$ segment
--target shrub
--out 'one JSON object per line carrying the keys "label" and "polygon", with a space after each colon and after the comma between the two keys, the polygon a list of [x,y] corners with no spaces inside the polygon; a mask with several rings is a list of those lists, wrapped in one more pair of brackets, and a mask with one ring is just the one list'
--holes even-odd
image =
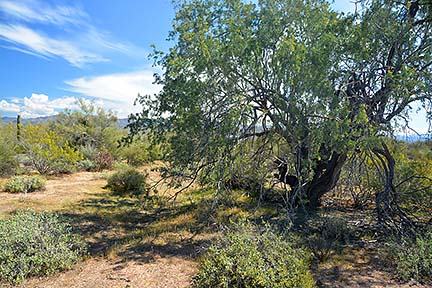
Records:
{"label": "shrub", "polygon": [[69,172],[73,169],[72,167],[82,158],[81,154],[77,151],[66,141],[58,134],[41,125],[33,126],[28,124],[23,131],[22,138],[20,144],[29,158],[32,165],[40,174],[47,174],[52,172],[56,173]]}
{"label": "shrub", "polygon": [[93,161],[92,161],[88,159],[85,159],[78,162],[77,163],[77,169],[83,171],[94,171],[96,166]]}
{"label": "shrub", "polygon": [[146,187],[146,175],[142,174],[137,170],[131,167],[121,168],[121,169],[107,178],[108,184],[104,187],[107,188],[117,195],[137,195],[148,194]]}
{"label": "shrub", "polygon": [[18,166],[18,163],[16,159],[16,153],[15,149],[17,144],[12,140],[11,131],[11,127],[0,127],[0,176],[9,176],[15,174],[16,170]]}
{"label": "shrub", "polygon": [[404,280],[414,279],[421,282],[427,282],[432,283],[432,230],[423,235],[418,235],[416,239],[404,239],[398,242],[394,241],[390,244],[390,255],[393,259],[392,263],[395,263],[396,267],[396,272],[401,279]]}
{"label": "shrub", "polygon": [[78,165],[79,169],[86,168],[83,170],[90,171],[101,171],[105,169],[111,169],[113,165],[114,161],[112,154],[106,151],[100,151],[96,146],[88,144],[79,148],[80,153],[84,156],[84,160]]}
{"label": "shrub", "polygon": [[31,177],[17,176],[8,180],[5,184],[5,190],[6,192],[17,193],[27,193],[37,191],[44,189],[45,185],[45,181],[40,177],[36,176]]}
{"label": "shrub", "polygon": [[318,222],[316,227],[314,227],[315,231],[309,235],[306,241],[314,256],[317,260],[322,261],[326,260],[333,252],[337,251],[341,251],[342,245],[348,241],[351,234],[348,228],[346,221],[343,219],[338,217],[334,217],[324,216]]}
{"label": "shrub", "polygon": [[85,246],[83,241],[79,238],[71,233],[71,226],[61,221],[59,217],[53,214],[45,213],[38,213],[30,210],[18,211],[18,212],[10,218],[0,221],[0,279],[14,283],[22,282],[26,277],[49,275],[55,272],[69,268],[75,263],[85,251]]}
{"label": "shrub", "polygon": [[114,159],[111,153],[107,152],[99,152],[98,156],[93,160],[93,161],[95,165],[95,170],[97,171],[101,171],[105,169],[110,169],[113,167]]}
{"label": "shrub", "polygon": [[270,226],[260,227],[256,226],[248,222],[242,222],[231,229],[227,230],[224,236],[217,243],[212,245],[202,259],[199,272],[193,279],[193,287],[286,287],[315,287],[314,281],[309,270],[309,258],[307,253],[303,249],[295,248],[292,241],[288,241],[273,231]]}

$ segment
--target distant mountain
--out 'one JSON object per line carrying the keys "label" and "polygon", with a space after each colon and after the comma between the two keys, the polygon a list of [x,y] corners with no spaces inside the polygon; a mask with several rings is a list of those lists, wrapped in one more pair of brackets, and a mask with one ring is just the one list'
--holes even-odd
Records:
{"label": "distant mountain", "polygon": [[432,134],[418,134],[420,135],[415,134],[412,134],[408,135],[396,135],[396,139],[399,140],[407,142],[416,142],[423,141],[432,140]]}
{"label": "distant mountain", "polygon": [[[24,123],[30,122],[32,125],[36,125],[44,122],[50,120],[48,119],[53,119],[56,117],[54,116],[44,116],[46,117],[41,117],[25,119],[21,119],[21,122]],[[17,120],[16,117],[2,117],[1,120],[4,123],[16,123]]]}
{"label": "distant mountain", "polygon": [[[51,119],[55,119],[56,116],[54,115],[55,116],[51,116],[39,117],[35,118],[23,119],[21,120],[24,124],[28,122],[30,122],[31,125],[36,125],[47,121]],[[16,123],[17,120],[16,117],[2,117],[1,120],[2,123]],[[121,118],[123,119],[118,119],[117,124],[119,128],[125,128],[128,123],[128,119],[126,118]]]}

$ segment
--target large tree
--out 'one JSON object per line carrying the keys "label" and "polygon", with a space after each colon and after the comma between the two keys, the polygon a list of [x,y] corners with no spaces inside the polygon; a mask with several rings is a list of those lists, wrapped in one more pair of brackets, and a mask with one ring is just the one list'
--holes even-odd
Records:
{"label": "large tree", "polygon": [[391,135],[398,120],[406,120],[413,103],[429,104],[431,100],[432,29],[429,17],[430,5],[427,1],[396,1],[374,0],[362,2],[355,13],[343,14],[332,11],[329,2],[321,0],[259,0],[258,4],[237,0],[192,0],[179,2],[170,38],[175,43],[168,53],[154,51],[155,64],[163,67],[163,73],[156,76],[156,82],[162,86],[161,92],[154,96],[141,96],[138,100],[144,107],[143,112],[132,116],[131,133],[149,129],[157,139],[164,139],[168,145],[167,156],[178,176],[195,175],[201,171],[226,169],[232,159],[232,152],[260,136],[260,143],[273,143],[272,151],[279,160],[279,180],[291,186],[291,197],[295,202],[302,198],[309,206],[317,206],[322,195],[331,190],[336,184],[348,154],[357,149],[371,149],[381,162],[377,162],[388,174],[386,180],[391,181],[394,162],[386,146],[379,143],[379,136]]}

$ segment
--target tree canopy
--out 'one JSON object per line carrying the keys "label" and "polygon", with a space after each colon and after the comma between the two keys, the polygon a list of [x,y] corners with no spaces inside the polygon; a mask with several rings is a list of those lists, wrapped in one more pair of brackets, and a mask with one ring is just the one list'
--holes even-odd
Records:
{"label": "tree canopy", "polygon": [[431,4],[427,1],[398,1],[378,0],[362,1],[355,13],[344,14],[333,11],[326,0],[263,0],[253,3],[237,0],[180,1],[169,38],[174,44],[167,54],[156,50],[153,54],[156,65],[163,67],[163,73],[156,75],[156,82],[164,87],[156,96],[141,96],[137,99],[143,106],[143,112],[131,116],[130,128],[133,135],[142,130],[151,131],[154,140],[166,142],[166,156],[176,171],[176,176],[194,176],[204,171],[229,169],[234,157],[232,152],[258,138],[270,148],[257,150],[257,154],[267,153],[274,156],[279,165],[279,180],[291,186],[292,201],[303,200],[312,207],[318,205],[322,195],[334,187],[347,156],[354,151],[368,149],[377,156],[391,188],[393,159],[386,145],[380,141],[380,137],[392,135],[398,123],[405,124],[413,104],[430,105],[432,98],[432,25],[430,19]]}

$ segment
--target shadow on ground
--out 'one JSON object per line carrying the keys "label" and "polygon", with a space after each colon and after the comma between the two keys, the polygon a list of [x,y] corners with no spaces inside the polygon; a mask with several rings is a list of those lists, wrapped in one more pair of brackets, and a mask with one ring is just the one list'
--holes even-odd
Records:
{"label": "shadow on ground", "polygon": [[137,199],[126,198],[107,194],[84,200],[66,209],[62,214],[72,225],[74,230],[88,241],[90,256],[106,256],[125,261],[131,261],[147,263],[153,260],[156,256],[165,257],[174,256],[192,259],[199,255],[202,247],[208,246],[214,236],[211,231],[211,226],[205,217],[199,217],[197,205],[192,203],[175,205],[170,204],[163,208],[142,209],[144,204]]}

